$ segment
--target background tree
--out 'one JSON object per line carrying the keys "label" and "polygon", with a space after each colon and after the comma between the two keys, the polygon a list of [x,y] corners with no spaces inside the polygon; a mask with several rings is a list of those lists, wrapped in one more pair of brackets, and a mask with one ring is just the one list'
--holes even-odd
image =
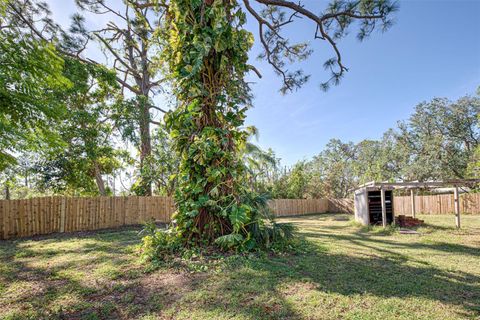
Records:
{"label": "background tree", "polygon": [[139,174],[136,191],[146,195],[152,195],[151,182],[141,178],[152,169],[145,167],[147,163],[146,159],[151,155],[151,140],[150,123],[161,124],[152,118],[153,111],[164,113],[165,109],[154,104],[151,98],[161,90],[162,79],[159,78],[161,66],[158,59],[161,46],[158,35],[161,31],[163,12],[162,7],[159,3],[151,4],[144,1],[129,0],[112,5],[103,0],[77,0],[76,2],[82,12],[105,16],[109,16],[110,20],[105,27],[95,30],[87,30],[84,23],[85,18],[78,13],[73,16],[69,32],[64,31],[61,26],[53,21],[47,4],[42,2],[32,0],[8,1],[5,9],[15,22],[23,28],[34,38],[51,44],[65,56],[69,56],[87,64],[102,65],[105,61],[96,61],[87,55],[87,50],[95,40],[109,57],[113,57],[113,63],[109,66],[117,72],[116,81],[134,97],[128,102],[123,105],[127,108],[119,109],[124,114],[116,117],[120,119],[128,117],[128,121],[123,121],[122,124],[127,125],[126,134],[139,149]]}
{"label": "background tree", "polygon": [[123,152],[114,147],[113,123],[109,119],[120,88],[115,80],[115,74],[101,66],[90,64],[85,64],[75,59],[66,58],[64,73],[65,77],[69,79],[73,86],[70,90],[63,90],[57,94],[57,99],[64,103],[68,111],[61,122],[55,128],[64,143],[60,148],[52,148],[43,150],[39,161],[36,167],[41,176],[42,188],[50,188],[57,192],[74,194],[107,195],[109,191],[104,180],[104,175],[111,174],[120,167],[120,157]]}
{"label": "background tree", "polygon": [[319,155],[315,156],[309,165],[312,170],[318,173],[318,176],[322,184],[321,190],[322,188],[324,196],[341,198],[345,197],[349,192],[349,190],[357,184],[357,178],[355,175],[354,163],[356,156],[356,149],[354,143],[344,143],[337,139],[331,139],[323,151]]}
{"label": "background tree", "polygon": [[277,175],[277,172],[280,159],[276,157],[275,152],[271,149],[266,151],[251,141],[254,137],[258,139],[258,128],[251,126],[246,129],[250,132],[249,142],[248,140],[244,147],[242,157],[246,167],[246,175],[245,179],[249,181],[251,189],[258,193],[263,194],[271,192],[267,186],[272,184]]}
{"label": "background tree", "polygon": [[173,143],[163,126],[159,126],[153,131],[152,138],[152,152],[150,157],[145,160],[150,162],[148,166],[150,172],[145,172],[145,176],[153,183],[158,194],[163,195],[172,196],[177,186],[177,181],[175,176],[178,171],[179,162],[179,158],[177,157],[173,148]]}
{"label": "background tree", "polygon": [[408,155],[399,144],[394,130],[390,129],[383,135],[382,140],[363,140],[355,146],[355,160],[353,165],[354,169],[354,173],[357,178],[355,180],[360,184],[372,181],[391,181],[403,179],[402,174],[402,169],[408,159]]}
{"label": "background tree", "polygon": [[86,30],[83,17],[79,15],[74,15],[72,29],[75,34],[83,36],[83,43],[78,47],[85,48],[90,40],[97,41],[113,59],[112,67],[118,74],[117,81],[134,96],[132,103],[134,107],[128,115],[130,115],[126,124],[136,126],[132,140],[139,150],[139,176],[135,186],[136,193],[143,195],[152,195],[152,169],[153,164],[149,159],[152,155],[152,142],[150,124],[160,125],[160,122],[152,117],[152,112],[166,113],[166,108],[155,105],[152,99],[155,95],[162,91],[161,65],[159,58],[162,48],[159,34],[163,32],[164,14],[164,7],[157,2],[151,5],[144,1],[127,0],[122,3],[110,4],[103,0],[75,0],[81,11],[103,16],[108,15],[111,19],[106,26],[98,30]]}
{"label": "background tree", "polygon": [[468,178],[479,179],[480,177],[480,146],[477,146],[475,149],[474,153],[473,153],[471,161],[470,161],[467,170],[468,174]]}
{"label": "background tree", "polygon": [[410,155],[408,162],[404,167],[403,176],[407,179],[431,180],[440,179],[463,178],[467,177],[467,168],[480,138],[480,133],[477,121],[480,109],[480,98],[467,96],[453,103],[447,99],[436,98],[429,102],[423,102],[416,106],[415,111],[408,121],[399,123],[399,131],[398,140],[405,152]]}
{"label": "background tree", "polygon": [[3,12],[0,18],[0,153],[0,170],[15,162],[15,155],[19,150],[36,149],[45,144],[58,143],[58,138],[51,129],[63,115],[65,111],[63,107],[55,98],[55,91],[67,88],[72,84],[62,75],[63,61],[56,52],[55,47],[48,42],[32,36],[20,21],[8,10],[10,2],[2,1]]}
{"label": "background tree", "polygon": [[[480,144],[475,147],[475,150],[472,157],[472,158],[468,166],[468,174],[469,178],[480,178]],[[480,127],[480,113],[477,117],[477,128]],[[478,87],[476,92],[476,96],[479,97],[480,95],[480,87]]]}
{"label": "background tree", "polygon": [[286,195],[286,198],[293,198],[300,199],[309,197],[307,194],[311,176],[307,170],[305,161],[300,161],[294,165],[291,171],[288,176],[288,182],[287,187],[285,191]]}

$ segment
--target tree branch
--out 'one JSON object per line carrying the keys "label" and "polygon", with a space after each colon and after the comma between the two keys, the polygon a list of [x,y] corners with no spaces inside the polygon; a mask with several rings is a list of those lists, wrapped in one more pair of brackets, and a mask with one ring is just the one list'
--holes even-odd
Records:
{"label": "tree branch", "polygon": [[[367,12],[361,11],[359,2],[344,2],[328,9],[333,12],[317,14],[303,6],[300,2],[296,3],[288,0],[254,0],[258,3],[270,8],[261,13],[252,7],[249,0],[243,0],[246,9],[257,21],[259,25],[259,37],[265,51],[265,58],[283,78],[286,89],[291,90],[306,81],[301,72],[291,73],[283,69],[285,64],[284,59],[293,60],[292,57],[298,60],[302,60],[311,53],[300,45],[291,45],[280,34],[281,28],[293,21],[294,17],[304,17],[314,22],[316,26],[314,38],[327,41],[335,53],[335,58],[329,59],[324,65],[326,69],[330,69],[332,76],[326,84],[334,81],[335,85],[348,69],[344,66],[341,53],[334,39],[342,37],[346,29],[353,19],[364,20],[358,36],[361,40],[375,29],[375,20],[382,19],[385,28],[389,26],[386,16],[395,10],[395,5],[388,2],[374,2],[372,6],[368,8]],[[276,8],[282,8],[292,11],[291,16],[287,19]],[[339,25],[333,35],[329,34],[334,23]],[[267,27],[271,32],[265,32],[263,25]],[[335,64],[339,68],[332,68]]]}
{"label": "tree branch", "polygon": [[132,73],[133,76],[140,76],[136,70],[131,66],[123,60],[123,58],[119,56],[119,55],[111,45],[104,39],[97,34],[94,35],[106,46],[106,47],[109,51],[109,52],[113,54],[118,61],[125,67],[126,67],[128,71]]}
{"label": "tree branch", "polygon": [[166,113],[167,111],[159,107],[152,105],[150,107],[159,111],[163,113]]}
{"label": "tree branch", "polygon": [[256,67],[252,65],[248,65],[248,67],[247,65],[248,69],[254,71],[259,78],[262,78],[262,75]]}

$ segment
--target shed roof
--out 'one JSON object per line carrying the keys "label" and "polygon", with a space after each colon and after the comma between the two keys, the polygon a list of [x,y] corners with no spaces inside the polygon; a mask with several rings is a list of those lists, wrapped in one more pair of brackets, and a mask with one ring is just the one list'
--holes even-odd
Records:
{"label": "shed roof", "polygon": [[480,184],[480,179],[450,179],[452,180],[429,181],[412,181],[390,182],[380,182],[372,181],[361,185],[353,190],[357,190],[362,188],[366,188],[371,190],[378,189],[378,190],[382,189],[427,189],[445,187],[473,187]]}

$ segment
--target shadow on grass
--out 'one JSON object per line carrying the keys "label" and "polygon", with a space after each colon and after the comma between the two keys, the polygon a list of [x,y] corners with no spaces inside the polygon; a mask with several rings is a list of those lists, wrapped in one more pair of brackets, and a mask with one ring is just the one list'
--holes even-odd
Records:
{"label": "shadow on grass", "polygon": [[[146,285],[140,278],[143,274],[143,268],[133,263],[138,257],[132,255],[126,244],[139,241],[137,230],[127,230],[118,233],[106,232],[81,236],[81,242],[78,235],[71,235],[57,239],[27,240],[5,241],[0,243],[0,302],[1,318],[10,319],[112,319],[129,318],[155,310],[169,300],[169,291],[175,287],[165,285],[153,286]],[[63,249],[64,244],[69,249]],[[186,280],[184,286],[189,285]]]}
{"label": "shadow on grass", "polygon": [[389,240],[380,238],[379,236],[392,234],[395,231],[389,231],[370,233],[364,230],[360,231],[352,234],[343,234],[319,232],[301,232],[301,235],[313,239],[324,239],[348,241],[359,246],[382,252],[392,252],[382,248],[380,245],[386,245],[390,247],[425,250],[432,250],[458,254],[465,254],[480,258],[480,248],[459,244],[443,242],[423,243],[416,242],[412,243],[391,241]]}
{"label": "shadow on grass", "polygon": [[[461,244],[435,241],[431,243],[411,242],[402,242],[392,241],[382,237],[392,235],[398,232],[398,227],[389,227],[384,229],[380,227],[359,225],[352,221],[347,225],[343,224],[325,225],[317,225],[309,226],[308,224],[304,226],[307,231],[300,230],[299,234],[305,237],[313,239],[331,241],[339,240],[352,242],[353,244],[382,252],[394,253],[390,251],[382,249],[383,245],[393,248],[418,249],[421,250],[431,250],[449,253],[464,254],[476,257],[480,257],[480,248]],[[454,227],[447,227],[434,224],[424,224],[414,229],[425,229],[437,231],[451,231],[456,233],[459,231]],[[307,220],[328,221],[333,219],[335,215],[329,214],[315,216]],[[349,227],[354,227],[354,231],[343,232]],[[298,223],[302,224],[302,220],[308,219],[298,219]],[[406,237],[414,237],[417,235],[408,235]],[[339,216],[348,217],[348,215],[342,214]]]}
{"label": "shadow on grass", "polygon": [[[359,257],[327,253],[312,249],[308,254],[283,257],[271,257],[267,259],[255,259],[247,261],[243,266],[234,266],[227,277],[212,286],[213,292],[207,292],[206,302],[202,307],[211,312],[221,310],[231,314],[242,314],[245,319],[304,319],[330,317],[334,314],[305,314],[298,310],[299,306],[292,305],[291,295],[296,293],[303,286],[307,287],[305,294],[295,297],[302,301],[309,299],[308,294],[315,292],[323,294],[335,293],[347,297],[367,295],[383,298],[407,298],[416,297],[460,307],[459,316],[473,317],[480,316],[480,277],[464,272],[450,272],[426,265],[417,266],[407,265],[406,260],[389,257]],[[421,301],[417,307],[422,308]],[[397,311],[402,311],[399,305]]]}
{"label": "shadow on grass", "polygon": [[451,231],[456,230],[455,226],[443,226],[435,224],[427,223],[424,222],[423,224],[413,227],[409,228],[410,229],[418,230],[419,229],[427,229],[437,231]]}
{"label": "shadow on grass", "polygon": [[[227,314],[238,314],[249,319],[303,319],[331,317],[335,314],[323,315],[306,314],[302,307],[292,302],[291,294],[295,294],[299,284],[307,286],[309,293],[328,294],[335,293],[347,297],[354,297],[366,295],[382,298],[420,298],[410,307],[419,310],[423,308],[422,299],[453,306],[452,311],[459,317],[480,318],[480,276],[470,273],[439,268],[424,260],[417,260],[407,254],[402,253],[397,249],[409,249],[425,251],[425,255],[435,251],[480,257],[480,249],[460,244],[443,242],[426,243],[396,242],[382,237],[396,233],[395,229],[382,232],[361,229],[352,233],[339,231],[347,226],[331,225],[311,226],[304,220],[327,220],[332,218],[326,215],[288,219],[303,225],[308,231],[300,231],[300,235],[318,241],[310,242],[308,254],[248,260],[245,264],[235,265],[227,276],[211,285],[205,294],[205,302],[201,307],[210,312],[218,312],[222,309]],[[365,248],[374,254],[363,253],[359,255],[334,254],[318,248],[327,241],[331,243],[338,241],[345,241],[360,249]],[[402,312],[402,306],[396,306],[386,317],[395,317],[395,313]],[[310,299],[308,294],[296,298],[302,301]],[[444,316],[441,306],[436,317]],[[437,230],[452,230],[445,227],[438,227]],[[289,291],[288,285],[295,289]]]}
{"label": "shadow on grass", "polygon": [[[357,246],[377,251],[383,256],[334,254],[323,248],[320,242],[306,241],[307,254],[262,257],[254,256],[240,257],[229,262],[226,270],[193,275],[165,270],[146,275],[142,274],[129,278],[126,269],[131,257],[124,245],[138,240],[136,231],[92,234],[81,239],[92,240],[75,248],[43,255],[42,250],[33,250],[32,256],[18,257],[18,253],[25,249],[25,242],[17,241],[0,244],[0,259],[7,262],[7,274],[0,274],[0,281],[9,286],[17,282],[30,282],[35,289],[14,297],[14,303],[28,305],[31,318],[66,319],[121,319],[138,318],[144,315],[159,314],[168,318],[175,318],[178,312],[195,315],[209,315],[220,318],[269,319],[308,319],[333,316],[328,313],[328,307],[321,306],[311,312],[326,312],[327,314],[308,314],[309,309],[301,310],[307,302],[294,299],[315,299],[315,294],[329,295],[333,293],[346,297],[366,295],[382,298],[401,298],[418,297],[457,307],[462,311],[458,316],[472,317],[480,316],[480,278],[472,274],[442,270],[427,264],[412,265],[412,258],[389,249],[396,247],[405,247],[453,252],[478,256],[478,249],[457,244],[443,243],[397,243],[369,233],[337,234],[338,226],[322,226],[315,232],[300,232],[303,236],[324,241],[347,241]],[[97,279],[89,284],[62,271],[82,270],[91,273],[93,267],[107,261],[109,267],[120,267],[120,276],[112,280]],[[57,264],[53,267],[43,267],[33,268],[26,263],[30,257],[36,257],[47,259],[63,254],[73,254],[72,259]],[[76,241],[76,236],[43,241],[49,243]],[[62,300],[67,295],[75,295],[77,299],[66,304]],[[5,289],[0,294],[0,310],[5,302]],[[379,242],[390,248],[378,247]],[[418,308],[423,307],[419,301]]]}

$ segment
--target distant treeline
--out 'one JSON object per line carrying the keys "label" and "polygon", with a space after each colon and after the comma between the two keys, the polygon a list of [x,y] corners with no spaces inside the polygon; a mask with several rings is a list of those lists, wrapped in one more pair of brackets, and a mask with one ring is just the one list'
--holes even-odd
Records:
{"label": "distant treeline", "polygon": [[[466,96],[454,102],[444,98],[436,98],[428,102],[419,103],[408,120],[399,122],[396,128],[387,130],[379,140],[364,140],[358,143],[344,142],[338,139],[332,139],[320,153],[308,161],[300,161],[287,170],[281,167],[279,161],[265,163],[255,182],[256,188],[271,193],[274,198],[317,198],[328,197],[341,198],[346,197],[351,189],[358,185],[369,181],[402,180],[428,180],[462,178],[478,178],[480,174],[479,168],[480,154],[479,141],[480,137],[479,122],[480,100],[478,96]],[[269,154],[273,159],[275,154]]]}
{"label": "distant treeline", "polygon": [[[247,147],[243,158],[249,171],[245,178],[249,180],[251,187],[274,198],[321,198],[326,197],[345,198],[351,189],[362,183],[374,180],[421,180],[459,178],[478,178],[480,174],[479,122],[480,100],[479,96],[466,96],[454,102],[441,98],[418,104],[409,119],[399,122],[396,128],[387,130],[380,140],[364,140],[358,143],[346,142],[332,138],[321,152],[308,161],[300,161],[287,170],[272,150],[265,151],[250,143]],[[1,173],[4,197],[20,198],[50,194],[85,195],[116,194],[136,194],[136,184],[129,181],[135,180],[135,172],[129,171],[129,156],[126,143],[91,144],[110,135],[99,134],[99,128],[94,129],[86,111],[78,111],[72,120],[57,128],[59,135],[66,135],[70,144],[48,148],[44,145],[42,150],[22,152],[16,163]],[[152,136],[151,172],[142,173],[153,182],[155,195],[171,195],[175,187],[175,175],[178,162],[172,149],[170,139],[160,126]],[[74,133],[70,127],[83,122],[83,116],[87,117],[84,131],[76,133],[79,137],[67,136]]]}

